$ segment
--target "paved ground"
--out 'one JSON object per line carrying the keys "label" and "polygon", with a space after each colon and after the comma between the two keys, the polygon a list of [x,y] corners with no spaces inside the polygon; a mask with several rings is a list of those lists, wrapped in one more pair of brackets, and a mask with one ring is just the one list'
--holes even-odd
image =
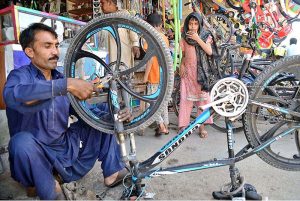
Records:
{"label": "paved ground", "polygon": [[[178,199],[183,200],[212,200],[212,192],[220,189],[222,185],[230,181],[229,176],[228,167],[222,167],[213,169],[154,178],[150,181],[146,181],[147,187],[147,192],[152,192],[156,193],[154,198],[160,200],[173,200]],[[253,184],[262,196],[264,200],[300,200],[300,176],[299,172],[290,172],[277,169],[265,163],[258,156],[253,156],[236,164],[248,183]],[[165,161],[162,165],[164,167],[189,163],[216,158],[227,158],[226,134],[218,132],[212,128],[208,128],[209,136],[207,139],[203,140],[194,134],[190,136],[184,144]],[[147,158],[156,151],[175,135],[176,122],[176,118],[174,114],[170,112],[171,122],[171,132],[168,136],[154,137],[154,133],[153,129],[146,129],[144,136],[136,136],[138,152],[138,159],[143,160]],[[91,172],[78,182],[87,189],[91,190],[103,196],[105,200],[117,199],[121,196],[122,186],[112,189],[108,189],[104,187],[99,163],[97,163]],[[5,173],[0,175],[0,199],[31,199],[26,196],[24,189],[11,179],[7,170]],[[235,134],[236,146],[237,150],[247,144],[244,135],[242,132]],[[2,159],[8,156],[3,154]]]}

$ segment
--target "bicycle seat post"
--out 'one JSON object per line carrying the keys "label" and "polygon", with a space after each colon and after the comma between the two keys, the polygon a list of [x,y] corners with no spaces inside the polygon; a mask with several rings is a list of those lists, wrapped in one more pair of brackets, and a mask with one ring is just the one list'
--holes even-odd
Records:
{"label": "bicycle seat post", "polygon": [[249,67],[250,62],[252,57],[252,55],[247,54],[244,59],[243,62],[240,73],[239,74],[238,79],[242,79]]}
{"label": "bicycle seat post", "polygon": [[[229,158],[233,158],[235,157],[234,148],[234,143],[233,130],[233,126],[231,120],[230,121],[228,117],[226,117],[225,120],[227,130],[227,134],[228,152]],[[239,181],[240,174],[238,170],[235,166],[235,163],[231,165],[230,166],[229,168],[231,181],[232,189],[230,190],[234,190],[238,188],[239,186],[238,179]]]}

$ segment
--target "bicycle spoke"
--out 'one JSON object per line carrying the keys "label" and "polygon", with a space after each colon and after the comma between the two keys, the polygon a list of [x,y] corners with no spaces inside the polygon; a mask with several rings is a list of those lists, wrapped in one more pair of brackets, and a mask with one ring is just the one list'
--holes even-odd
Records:
{"label": "bicycle spoke", "polygon": [[113,32],[113,36],[116,42],[117,48],[117,55],[116,66],[116,70],[119,70],[119,68],[121,61],[121,42],[119,33],[117,28],[115,24],[111,25]]}
{"label": "bicycle spoke", "polygon": [[[154,97],[155,98],[152,98],[148,96],[142,96],[135,92],[136,91],[131,90],[129,86],[120,80],[118,78],[117,81],[122,87],[126,91],[131,95],[137,98],[146,102],[151,103],[155,102],[157,100],[158,96]],[[145,98],[146,97],[148,98]]]}
{"label": "bicycle spoke", "polygon": [[87,51],[83,50],[78,50],[80,51],[75,52],[75,61],[77,61],[82,58],[90,58],[94,59],[100,63],[108,72],[111,72],[111,70],[105,62],[106,61],[104,61],[96,55]]}
{"label": "bicycle spoke", "polygon": [[147,51],[147,52],[144,58],[135,66],[129,69],[122,71],[119,73],[121,75],[119,76],[126,75],[133,73],[139,69],[145,66],[150,59],[155,55],[155,51],[154,50],[151,50]]}

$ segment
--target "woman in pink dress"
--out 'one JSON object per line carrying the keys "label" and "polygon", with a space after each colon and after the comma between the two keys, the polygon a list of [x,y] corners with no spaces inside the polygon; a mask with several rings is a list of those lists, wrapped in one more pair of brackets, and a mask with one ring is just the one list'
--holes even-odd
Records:
{"label": "woman in pink dress", "polygon": [[[183,52],[183,56],[180,68],[181,83],[180,92],[179,123],[178,121],[179,130],[181,130],[188,126],[190,122],[190,117],[194,103],[199,108],[199,106],[209,103],[209,93],[203,90],[203,85],[205,81],[199,77],[199,68],[204,62],[199,61],[200,59],[200,51],[204,51],[207,55],[212,55],[212,46],[211,48],[212,39],[209,35],[206,39],[202,40],[200,36],[200,31],[202,24],[202,19],[198,13],[194,12],[187,16],[184,24],[184,28],[183,37],[180,42],[181,47]],[[199,136],[202,138],[206,138],[208,134],[203,124],[199,129]],[[204,123],[208,124],[212,124],[213,122],[212,118],[210,118]],[[202,112],[200,109],[197,109],[198,116]]]}

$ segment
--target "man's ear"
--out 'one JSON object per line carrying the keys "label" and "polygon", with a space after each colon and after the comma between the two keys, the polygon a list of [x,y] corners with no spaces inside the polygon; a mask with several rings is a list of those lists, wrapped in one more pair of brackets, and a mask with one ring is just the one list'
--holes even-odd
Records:
{"label": "man's ear", "polygon": [[33,58],[34,54],[33,49],[29,47],[26,47],[25,49],[25,53],[29,58]]}

